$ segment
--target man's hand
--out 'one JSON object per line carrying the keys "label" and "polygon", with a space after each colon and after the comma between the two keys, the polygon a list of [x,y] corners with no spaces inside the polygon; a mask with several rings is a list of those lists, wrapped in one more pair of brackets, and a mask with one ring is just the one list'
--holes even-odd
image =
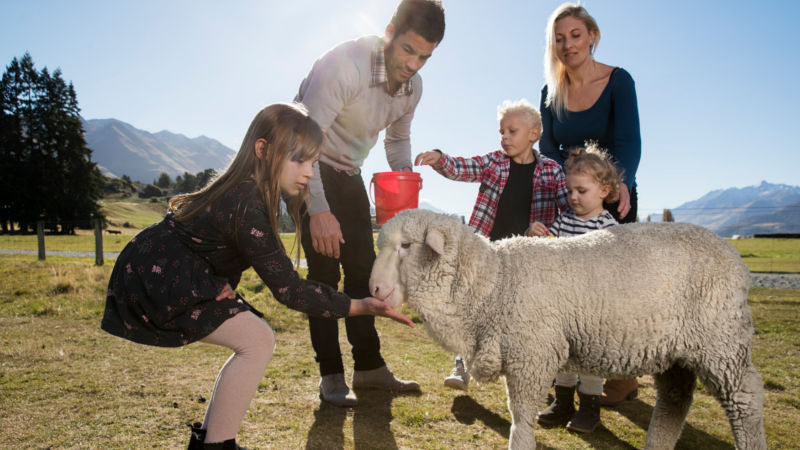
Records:
{"label": "man's hand", "polygon": [[338,220],[335,217],[329,210],[318,214],[311,215],[310,220],[310,228],[312,241],[314,249],[319,253],[329,257],[338,259],[340,256],[340,245],[345,243]]}

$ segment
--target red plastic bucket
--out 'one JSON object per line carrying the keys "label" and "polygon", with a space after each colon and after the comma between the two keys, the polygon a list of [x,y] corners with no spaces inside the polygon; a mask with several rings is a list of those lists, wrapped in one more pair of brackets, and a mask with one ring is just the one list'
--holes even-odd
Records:
{"label": "red plastic bucket", "polygon": [[[374,173],[370,185],[370,197],[374,204],[376,212],[376,223],[381,226],[401,210],[418,208],[418,195],[422,187],[422,180],[419,173],[408,171],[395,171],[391,172],[382,172]],[[374,199],[372,195],[374,187]]]}

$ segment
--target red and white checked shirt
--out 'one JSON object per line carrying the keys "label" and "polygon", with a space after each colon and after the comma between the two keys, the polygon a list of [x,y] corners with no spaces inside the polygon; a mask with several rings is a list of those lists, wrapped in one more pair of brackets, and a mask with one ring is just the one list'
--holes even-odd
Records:
{"label": "red and white checked shirt", "polygon": [[[498,150],[487,154],[470,158],[452,157],[442,152],[442,158],[432,167],[443,176],[456,181],[480,182],[481,184],[469,225],[479,234],[488,237],[493,227],[500,197],[508,179],[510,168],[510,159],[503,150]],[[534,155],[537,165],[533,177],[533,192],[529,224],[538,221],[549,227],[560,212],[568,209],[566,184],[564,171],[557,162],[541,155],[534,149]]]}

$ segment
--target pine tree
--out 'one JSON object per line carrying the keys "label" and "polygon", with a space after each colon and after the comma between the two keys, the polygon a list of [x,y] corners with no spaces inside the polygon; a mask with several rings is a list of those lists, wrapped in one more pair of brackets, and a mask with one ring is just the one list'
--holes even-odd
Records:
{"label": "pine tree", "polygon": [[31,57],[27,53],[18,61],[15,57],[2,77],[2,138],[2,187],[4,192],[0,198],[4,230],[17,222],[23,232],[32,228],[37,220],[44,219],[48,228],[66,233],[73,233],[76,226],[90,227],[91,218],[100,216],[98,201],[101,197],[102,176],[91,158],[91,150],[86,146],[74,85],[65,83],[59,69],[52,74],[45,68],[40,72],[36,71]]}
{"label": "pine tree", "polygon": [[168,189],[172,183],[172,181],[170,177],[166,172],[162,172],[159,177],[158,180],[153,183],[155,185],[160,188],[164,189]]}

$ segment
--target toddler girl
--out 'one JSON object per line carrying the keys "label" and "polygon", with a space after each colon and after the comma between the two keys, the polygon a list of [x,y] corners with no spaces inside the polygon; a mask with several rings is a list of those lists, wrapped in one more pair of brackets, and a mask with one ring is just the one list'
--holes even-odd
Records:
{"label": "toddler girl", "polygon": [[[528,231],[529,235],[565,237],[574,236],[614,225],[618,223],[603,206],[604,199],[615,200],[619,194],[620,177],[616,169],[605,152],[592,145],[574,150],[565,162],[566,184],[570,209],[562,213],[549,228],[539,222],[533,223]],[[555,387],[555,399],[546,410],[540,412],[536,418],[541,424],[558,425],[566,424],[569,430],[581,432],[592,432],[600,422],[600,399],[603,388],[603,379],[592,375],[572,373],[561,373],[556,376]],[[577,414],[574,405],[574,393],[579,380],[578,395],[580,402]]]}

